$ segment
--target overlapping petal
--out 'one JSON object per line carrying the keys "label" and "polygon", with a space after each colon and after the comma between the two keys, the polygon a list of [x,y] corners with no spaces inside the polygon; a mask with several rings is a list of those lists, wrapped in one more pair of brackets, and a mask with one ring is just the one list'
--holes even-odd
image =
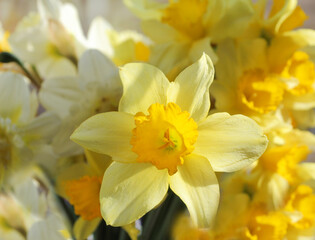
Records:
{"label": "overlapping petal", "polygon": [[213,220],[216,214],[219,202],[219,187],[216,176],[208,160],[202,156],[194,155],[190,155],[185,158],[184,165],[178,167],[178,172],[170,177],[170,187],[183,201],[186,205],[195,224],[202,228],[208,227],[213,224]]}
{"label": "overlapping petal", "polygon": [[135,114],[138,112],[142,112],[147,113],[147,109],[154,103],[166,104],[167,100],[166,94],[170,84],[168,80],[162,72],[158,69],[153,66],[146,64],[134,63],[130,63],[121,68],[120,72],[120,76],[123,84],[123,95],[120,101],[119,111]]}
{"label": "overlapping petal", "polygon": [[81,124],[75,131],[71,136],[71,140],[90,150],[98,153],[110,155],[114,161],[125,162],[134,162],[138,156],[133,152],[131,150],[132,146],[130,142],[132,135],[132,130],[134,127],[134,120],[133,116],[126,113],[116,112],[109,112],[96,115],[90,118]]}
{"label": "overlapping petal", "polygon": [[217,113],[211,115],[205,120],[198,125],[198,138],[195,144],[195,149],[194,153],[204,156],[209,160],[214,170],[214,171],[225,172],[230,172],[239,170],[249,165],[259,158],[265,150],[268,142],[259,125],[249,118],[241,115],[235,115],[231,116],[227,113]]}
{"label": "overlapping petal", "polygon": [[180,73],[179,75],[171,85],[168,94],[168,102],[174,102],[180,106],[182,110],[190,112],[192,118],[197,122],[202,119],[206,117],[210,108],[210,103],[209,88],[213,80],[214,74],[214,68],[210,57],[205,54],[203,54],[199,61],[193,64]]}
{"label": "overlapping petal", "polygon": [[157,171],[156,167],[151,164],[147,163],[127,164],[114,162],[107,170],[104,175],[100,193],[101,213],[107,224],[114,226],[119,226],[131,223],[138,219],[158,205],[164,198],[167,192],[168,186],[168,175],[167,170],[163,170]]}

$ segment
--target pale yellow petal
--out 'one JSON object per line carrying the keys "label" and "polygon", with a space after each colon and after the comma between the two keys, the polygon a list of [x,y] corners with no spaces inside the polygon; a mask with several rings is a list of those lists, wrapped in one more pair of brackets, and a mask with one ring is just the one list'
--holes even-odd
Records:
{"label": "pale yellow petal", "polygon": [[213,80],[214,74],[214,68],[210,57],[205,54],[203,54],[199,61],[195,63],[188,67],[182,72],[179,75],[171,85],[168,94],[168,102],[174,102],[180,106],[182,110],[190,112],[192,118],[197,122],[202,119],[206,117],[209,111],[210,107],[210,103],[209,88]]}
{"label": "pale yellow petal", "polygon": [[122,226],[133,222],[141,217],[160,203],[164,198],[168,189],[168,175],[167,170],[157,170],[156,167],[148,163],[141,163],[127,164],[114,162],[106,171],[104,175],[100,193],[101,213],[107,224],[114,226]]}
{"label": "pale yellow petal", "polygon": [[190,59],[194,62],[199,60],[203,53],[207,54],[210,58],[212,60],[213,64],[216,64],[218,60],[218,58],[214,50],[211,45],[211,40],[209,37],[205,37],[207,38],[204,38],[194,42],[191,47],[190,50],[189,55]]}
{"label": "pale yellow petal", "polygon": [[197,226],[203,228],[211,226],[216,214],[219,202],[219,187],[216,176],[208,160],[202,156],[190,155],[185,158],[184,165],[178,167],[178,172],[170,177],[170,186],[174,193],[180,197],[186,205],[190,213],[192,219]]}
{"label": "pale yellow petal", "polygon": [[265,150],[268,142],[259,125],[251,119],[242,115],[235,115],[231,116],[227,113],[218,113],[211,115],[204,121],[199,124],[198,131],[198,138],[196,143],[194,153],[207,157],[215,171],[230,172],[239,170],[251,164],[261,156]]}
{"label": "pale yellow petal", "polygon": [[137,240],[138,238],[139,233],[140,235],[140,231],[138,228],[137,230],[136,223],[134,222],[132,223],[121,227],[128,233],[128,234],[131,239],[132,240]]}
{"label": "pale yellow petal", "polygon": [[81,217],[75,222],[73,230],[75,237],[78,240],[84,240],[88,238],[94,232],[101,221],[101,219],[100,218],[96,218],[90,221],[85,220]]}
{"label": "pale yellow petal", "polygon": [[143,63],[130,63],[121,68],[120,72],[120,76],[123,84],[123,95],[120,102],[119,106],[119,110],[123,112],[127,112],[132,114],[136,114],[138,112],[142,112],[147,113],[149,106],[155,103],[166,104],[166,93],[169,86],[169,81],[161,71],[157,68],[151,65]]}
{"label": "pale yellow petal", "polygon": [[123,0],[124,4],[129,8],[131,12],[141,19],[147,20],[148,19],[158,19],[161,17],[162,13],[163,12],[159,11],[163,6],[164,4],[156,1],[132,0]]}
{"label": "pale yellow petal", "polygon": [[68,197],[65,191],[65,182],[73,180],[79,179],[85,176],[92,176],[95,174],[92,170],[89,165],[83,162],[79,162],[79,163],[74,164],[69,167],[63,167],[63,170],[60,171],[56,177],[56,192],[61,196],[66,199],[68,198]]}
{"label": "pale yellow petal", "polygon": [[112,162],[112,160],[110,156],[93,152],[87,149],[85,149],[85,156],[88,163],[95,172],[97,175],[102,177],[105,171],[109,166]]}
{"label": "pale yellow petal", "polygon": [[106,154],[112,157],[113,161],[128,162],[134,162],[138,156],[133,152],[131,151],[132,147],[130,143],[132,135],[132,130],[135,126],[133,116],[126,113],[116,112],[108,112],[106,113],[98,114],[88,119],[79,126],[71,136],[71,140],[88,149],[97,153]]}

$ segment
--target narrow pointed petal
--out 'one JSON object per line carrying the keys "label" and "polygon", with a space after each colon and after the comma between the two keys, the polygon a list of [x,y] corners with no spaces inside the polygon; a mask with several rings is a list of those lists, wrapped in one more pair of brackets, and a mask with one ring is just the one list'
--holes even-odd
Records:
{"label": "narrow pointed petal", "polygon": [[158,170],[152,164],[144,163],[126,164],[114,162],[106,171],[104,175],[100,193],[101,213],[107,224],[114,226],[122,226],[133,222],[138,219],[158,205],[164,198],[168,189],[168,175],[167,170]]}
{"label": "narrow pointed petal", "polygon": [[206,117],[210,108],[210,103],[209,88],[213,80],[214,74],[214,68],[210,57],[205,54],[198,60],[199,61],[193,64],[180,73],[171,86],[168,93],[168,102],[174,102],[180,106],[182,110],[190,112],[192,117],[196,122]]}
{"label": "narrow pointed petal", "polygon": [[178,167],[178,172],[170,177],[170,186],[174,193],[180,197],[186,205],[195,224],[199,227],[203,228],[208,227],[213,224],[213,220],[216,214],[219,202],[219,187],[216,176],[208,160],[202,156],[190,155],[185,158],[185,162],[184,165]]}

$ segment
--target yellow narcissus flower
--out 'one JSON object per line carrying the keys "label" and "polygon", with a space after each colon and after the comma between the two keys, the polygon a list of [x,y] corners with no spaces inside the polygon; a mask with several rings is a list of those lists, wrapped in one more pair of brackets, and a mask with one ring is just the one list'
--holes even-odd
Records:
{"label": "yellow narcissus flower", "polygon": [[245,30],[250,22],[254,12],[251,1],[245,0],[237,0],[233,1],[227,0],[171,0],[166,3],[160,3],[156,1],[142,0],[144,1],[132,0],[123,0],[133,13],[134,13],[142,20],[142,29],[146,35],[152,39],[156,44],[152,47],[150,58],[150,63],[160,68],[170,80],[174,80],[177,75],[185,68],[199,59],[203,52],[207,53],[215,63],[217,59],[212,47],[227,38],[236,38]]}
{"label": "yellow narcissus flower", "polygon": [[111,161],[110,157],[92,152],[88,150],[85,150],[85,157],[80,161],[70,165],[69,167],[63,167],[57,177],[56,187],[57,189],[57,193],[67,200],[73,205],[75,213],[79,216],[74,225],[73,230],[75,238],[80,240],[85,239],[95,231],[101,220],[101,216],[99,198],[99,194],[103,175],[106,168],[110,165]]}
{"label": "yellow narcissus flower", "polygon": [[227,172],[236,171],[252,163],[265,151],[267,140],[259,126],[253,120],[241,115],[230,116],[226,113],[219,113],[208,116],[210,106],[209,89],[213,79],[214,73],[212,62],[208,56],[204,54],[198,61],[181,72],[174,82],[170,82],[160,70],[147,64],[141,63],[126,64],[121,70],[120,74],[124,89],[118,112],[111,112],[95,115],[84,122],[72,135],[71,139],[89,150],[111,156],[114,161],[105,172],[100,193],[101,211],[106,223],[114,226],[125,225],[138,219],[162,202],[167,192],[169,186],[175,194],[179,196],[187,206],[194,223],[201,227],[209,227],[218,207],[219,197],[219,187],[214,171]]}
{"label": "yellow narcissus flower", "polygon": [[257,37],[261,36],[269,40],[278,35],[282,34],[286,32],[302,26],[305,23],[303,22],[309,18],[298,4],[298,0],[273,0],[273,2],[270,11],[269,9],[270,5],[268,0],[260,0],[254,3],[254,8],[256,12],[256,15],[254,19],[246,33],[246,35]]}
{"label": "yellow narcissus flower", "polygon": [[98,17],[93,20],[89,29],[87,38],[88,42],[90,48],[99,50],[108,57],[118,66],[120,66],[130,62],[148,62],[150,55],[149,40],[142,35],[134,31],[130,30],[120,31],[116,31],[104,18]]}
{"label": "yellow narcissus flower", "polygon": [[315,106],[315,67],[311,57],[306,51],[311,53],[311,49],[315,44],[315,31],[299,30],[298,31],[286,33],[279,37],[273,39],[269,45],[265,39],[261,38],[249,39],[236,42],[229,40],[219,44],[217,50],[219,60],[216,66],[217,74],[217,79],[212,86],[211,91],[217,101],[215,106],[218,111],[226,111],[232,114],[241,113],[254,119],[267,129],[277,119],[294,127],[307,128],[315,125],[315,115],[313,109]]}

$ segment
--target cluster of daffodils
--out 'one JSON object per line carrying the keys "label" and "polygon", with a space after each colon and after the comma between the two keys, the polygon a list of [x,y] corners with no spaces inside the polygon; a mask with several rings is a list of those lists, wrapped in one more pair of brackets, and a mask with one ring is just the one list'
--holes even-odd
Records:
{"label": "cluster of daffodils", "polygon": [[312,240],[315,235],[315,162],[311,155],[315,149],[315,136],[310,130],[315,127],[315,30],[301,28],[307,17],[296,0],[168,0],[123,0],[124,4],[141,21],[142,33],[131,30],[117,31],[104,17],[95,17],[87,31],[83,31],[76,6],[60,0],[37,0],[37,10],[24,17],[10,33],[0,24],[0,240],[91,240],[110,239],[241,240]]}

